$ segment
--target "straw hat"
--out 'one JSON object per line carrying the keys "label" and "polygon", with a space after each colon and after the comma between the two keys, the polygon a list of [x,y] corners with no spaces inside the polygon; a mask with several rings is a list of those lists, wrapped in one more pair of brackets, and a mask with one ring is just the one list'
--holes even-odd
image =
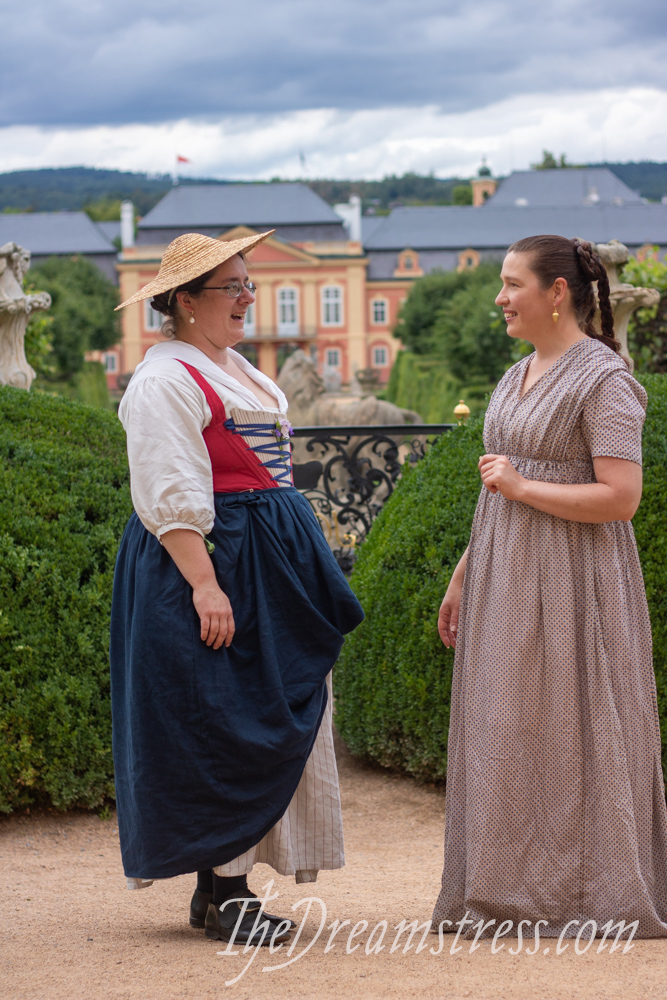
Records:
{"label": "straw hat", "polygon": [[116,308],[118,310],[128,305],[154,296],[182,285],[204,274],[240,252],[249,251],[262,242],[276,230],[271,230],[261,234],[230,241],[223,241],[194,233],[183,234],[169,244],[163,256],[157,277]]}

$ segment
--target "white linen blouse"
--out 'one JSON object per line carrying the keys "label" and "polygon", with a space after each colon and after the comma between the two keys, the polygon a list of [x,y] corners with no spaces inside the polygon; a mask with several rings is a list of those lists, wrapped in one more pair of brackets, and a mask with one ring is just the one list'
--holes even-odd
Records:
{"label": "white linen blouse", "polygon": [[135,370],[119,407],[119,417],[126,432],[133,506],[145,528],[158,537],[177,528],[194,530],[205,537],[214,525],[214,501],[211,463],[202,432],[210,423],[212,415],[204,394],[181,361],[199,370],[220,397],[228,414],[233,407],[285,415],[288,406],[287,399],[278,386],[237,352],[230,351],[233,361],[275,399],[278,405],[275,409],[262,404],[252,391],[224,371],[197,348],[184,342],[170,341],[152,346]]}

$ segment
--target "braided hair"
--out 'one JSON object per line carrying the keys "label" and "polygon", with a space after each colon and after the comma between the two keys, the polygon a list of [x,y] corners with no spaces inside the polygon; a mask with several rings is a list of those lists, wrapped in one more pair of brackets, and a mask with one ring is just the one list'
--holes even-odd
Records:
{"label": "braided hair", "polygon": [[[508,252],[529,254],[529,267],[536,275],[543,290],[551,287],[557,278],[564,278],[570,291],[572,303],[579,326],[586,335],[603,343],[617,353],[621,352],[621,344],[615,337],[608,276],[603,263],[590,242],[553,235],[540,235],[519,240],[509,247]],[[596,303],[593,282],[597,282],[599,305],[601,316],[601,333],[595,326]]]}

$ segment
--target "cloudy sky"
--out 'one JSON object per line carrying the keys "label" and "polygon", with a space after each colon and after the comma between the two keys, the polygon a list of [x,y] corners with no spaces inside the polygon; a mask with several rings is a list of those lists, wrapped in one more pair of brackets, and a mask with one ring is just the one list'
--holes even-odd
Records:
{"label": "cloudy sky", "polygon": [[667,4],[660,0],[552,0],[548,5],[529,0],[257,0],[242,5],[223,0],[30,0],[23,4],[0,0],[0,170],[81,164],[161,172],[172,171],[176,154],[190,158],[183,174],[244,178],[280,176],[376,177],[409,169],[444,176],[472,173],[484,154],[497,172],[526,167],[546,147],[575,161],[667,159]]}

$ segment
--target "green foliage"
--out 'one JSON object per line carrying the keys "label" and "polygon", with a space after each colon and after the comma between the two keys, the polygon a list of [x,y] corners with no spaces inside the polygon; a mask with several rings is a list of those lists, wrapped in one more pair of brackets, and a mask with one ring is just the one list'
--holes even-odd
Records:
{"label": "green foliage", "polygon": [[399,406],[418,412],[426,423],[455,423],[453,410],[462,397],[474,414],[484,408],[490,386],[485,382],[470,382],[462,383],[453,377],[442,360],[430,356],[416,355],[409,351],[400,351],[392,368],[389,382],[382,397]]}
{"label": "green foliage", "polygon": [[108,221],[116,221],[120,220],[121,205],[121,199],[113,199],[108,197],[104,197],[97,200],[89,202],[84,206],[84,210],[92,220],[97,222]]}
{"label": "green foliage", "polygon": [[415,410],[430,422],[452,422],[452,408],[462,397],[474,413],[482,408],[490,391],[512,361],[513,342],[507,335],[502,312],[494,303],[500,286],[500,265],[485,263],[475,269],[458,272],[434,272],[416,281],[401,309],[394,333],[409,350],[400,353],[393,367],[385,397],[398,405]]}
{"label": "green foliage", "polygon": [[98,362],[84,362],[82,369],[67,379],[57,380],[50,376],[46,379],[38,378],[32,387],[50,394],[62,396],[92,406],[107,408],[112,408],[112,404],[108,389],[104,367]]}
{"label": "green foliage", "polygon": [[444,434],[426,457],[405,478],[385,506],[361,550],[351,582],[365,609],[366,621],[347,639],[334,673],[337,727],[353,754],[369,757],[386,767],[400,768],[428,781],[446,777],[446,747],[453,654],[442,646],[436,628],[437,611],[452,573],[466,546],[479,490],[477,460],[482,451],[482,417],[474,417],[467,425]]}
{"label": "green foliage", "polygon": [[555,169],[559,168],[563,169],[575,167],[575,165],[567,163],[565,154],[561,154],[558,160],[549,150],[543,150],[542,162],[531,164],[531,168],[536,170]]}
{"label": "green foliage", "polygon": [[350,196],[355,194],[362,198],[362,206],[381,210],[404,205],[446,205],[452,203],[453,193],[457,186],[470,186],[459,178],[440,179],[432,175],[424,176],[409,172],[401,176],[390,175],[378,181],[314,179],[308,182],[309,186],[325,200],[331,204],[349,200]]}
{"label": "green foliage", "polygon": [[120,338],[119,324],[114,309],[118,302],[118,290],[91,261],[77,256],[68,258],[52,257],[29,271],[31,285],[51,294],[52,304],[49,314],[53,321],[50,330],[53,347],[53,358],[58,374],[54,377],[68,378],[83,369],[85,353],[90,350],[104,350],[116,344]]}
{"label": "green foliage", "polygon": [[474,270],[462,272],[463,286],[444,302],[436,316],[431,333],[435,351],[443,358],[453,376],[461,382],[478,381],[487,382],[491,388],[502,375],[511,361],[511,341],[507,334],[502,312],[494,303],[501,286],[499,265],[484,264]]}
{"label": "green foliage", "polygon": [[[443,435],[428,455],[403,480],[382,511],[361,550],[351,583],[365,610],[366,620],[348,639],[334,673],[337,727],[353,753],[373,759],[385,767],[399,768],[425,780],[442,780],[446,773],[446,747],[453,654],[441,645],[436,626],[438,609],[454,569],[469,540],[470,527],[480,487],[476,461],[483,452],[481,416]],[[659,374],[639,377],[650,395],[644,435],[644,494],[634,525],[646,586],[654,638],[654,661],[662,726],[663,748],[667,748],[667,536],[664,519],[664,498],[667,493],[667,379]]]}
{"label": "green foliage", "polygon": [[37,802],[49,802],[61,809],[77,806],[96,808],[113,795],[108,657],[108,630],[113,571],[118,542],[132,509],[123,431],[116,417],[107,412],[39,393],[4,387],[0,389],[0,713],[0,811],[5,812]]}
{"label": "green foliage", "polygon": [[16,211],[80,211],[89,203],[101,200],[132,200],[138,213],[143,216],[173,187],[170,175],[150,176],[146,174],[80,167],[14,171],[0,174],[0,209],[11,208]]}
{"label": "green foliage", "polygon": [[638,287],[654,288],[660,292],[660,300],[657,305],[651,308],[642,308],[631,318],[628,329],[628,346],[638,371],[644,372],[661,373],[667,372],[667,263],[660,261],[658,256],[659,248],[655,246],[652,256],[648,256],[642,261],[633,258],[628,261],[622,273],[622,280]]}
{"label": "green foliage", "polygon": [[452,197],[453,204],[461,206],[472,205],[473,198],[472,195],[472,188],[470,184],[464,184],[462,185],[457,185],[453,188]]}
{"label": "green foliage", "polygon": [[436,351],[436,345],[433,336],[433,327],[439,311],[442,307],[456,292],[464,287],[468,272],[442,271],[433,271],[416,281],[412,286],[406,300],[400,309],[394,335],[399,338],[404,346],[416,354],[430,354]]}
{"label": "green foliage", "polygon": [[[53,317],[46,312],[36,311],[30,315],[27,325],[24,343],[26,358],[35,371],[37,378],[46,378],[53,377],[56,372],[53,355]],[[33,292],[33,288],[26,288],[27,292]]]}

